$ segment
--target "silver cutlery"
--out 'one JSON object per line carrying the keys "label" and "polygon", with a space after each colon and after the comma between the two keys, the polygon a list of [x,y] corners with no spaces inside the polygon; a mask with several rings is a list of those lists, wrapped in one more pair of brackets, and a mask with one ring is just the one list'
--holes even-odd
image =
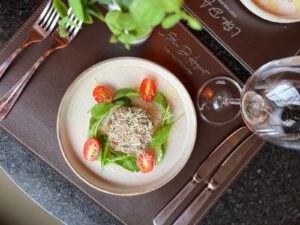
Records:
{"label": "silver cutlery", "polygon": [[[71,22],[66,24],[67,37],[61,37],[59,34],[58,29],[52,34],[52,38],[54,43],[50,48],[43,52],[41,57],[37,60],[24,76],[0,99],[0,121],[4,119],[14,105],[26,85],[36,70],[43,61],[47,57],[53,52],[58,49],[64,48],[68,46],[76,36],[82,24],[82,21],[78,21],[74,14],[71,14],[71,9],[69,8],[68,13]],[[73,26],[73,24],[77,24],[77,26]]]}
{"label": "silver cutlery", "polygon": [[230,155],[223,163],[214,174],[208,183],[205,188],[197,198],[193,200],[193,201],[180,216],[175,222],[174,225],[190,224],[195,217],[196,217],[198,212],[202,209],[205,204],[214,191],[219,188],[219,186],[223,184],[226,180],[241,164],[242,160],[249,152],[253,150],[252,147],[259,142],[263,141],[254,134],[252,134],[233,151]]}
{"label": "silver cutlery", "polygon": [[9,66],[15,58],[20,52],[31,44],[37,42],[41,41],[48,37],[50,33],[54,30],[55,26],[56,25],[59,18],[59,16],[55,9],[53,8],[51,0],[49,0],[42,12],[32,27],[28,37],[21,45],[21,46],[14,51],[0,66],[0,80]]}
{"label": "silver cutlery", "polygon": [[201,185],[204,187],[207,182],[213,173],[219,166],[222,162],[239,143],[251,134],[251,133],[247,127],[241,127],[224,140],[209,156],[200,166],[197,171],[194,175],[192,180],[160,211],[160,213],[154,218],[153,223],[155,225],[161,225],[166,224],[175,211],[192,192],[195,188]]}

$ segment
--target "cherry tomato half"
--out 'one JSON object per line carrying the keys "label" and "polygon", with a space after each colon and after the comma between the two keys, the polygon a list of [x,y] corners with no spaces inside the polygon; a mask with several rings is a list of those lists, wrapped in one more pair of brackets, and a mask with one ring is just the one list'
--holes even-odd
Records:
{"label": "cherry tomato half", "polygon": [[139,153],[137,157],[136,162],[141,173],[147,173],[153,170],[154,164],[154,158],[153,154],[150,153],[150,151],[147,151]]}
{"label": "cherry tomato half", "polygon": [[89,139],[85,142],[83,152],[83,156],[85,160],[93,161],[97,159],[98,155],[99,155],[101,146],[99,141],[95,138],[90,138],[92,139]]}
{"label": "cherry tomato half", "polygon": [[104,86],[98,85],[100,86],[95,87],[93,91],[93,96],[98,103],[108,102],[112,102],[113,98],[113,95],[110,89]]}
{"label": "cherry tomato half", "polygon": [[151,101],[155,98],[156,92],[156,84],[155,80],[154,80],[150,78],[146,78],[142,81],[139,92],[141,98],[146,102],[153,102]]}

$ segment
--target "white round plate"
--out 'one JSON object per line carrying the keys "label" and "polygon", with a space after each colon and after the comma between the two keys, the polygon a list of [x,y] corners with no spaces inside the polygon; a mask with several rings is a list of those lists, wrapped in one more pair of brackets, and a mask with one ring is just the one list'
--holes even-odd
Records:
{"label": "white round plate", "polygon": [[[190,157],[195,142],[197,122],[194,106],[188,93],[180,81],[170,72],[164,68],[152,62],[143,59],[130,57],[122,57],[108,60],[99,63],[86,70],[70,85],[63,98],[59,108],[57,123],[57,132],[59,144],[64,158],[73,171],[77,175],[86,183],[95,188],[104,192],[119,195],[136,195],[152,191],[165,184],[178,174]],[[156,80],[158,90],[163,92],[167,99],[175,119],[184,113],[184,115],[180,120],[175,123],[171,130],[166,153],[162,162],[154,167],[150,173],[130,172],[117,165],[112,164],[105,166],[102,172],[99,171],[100,162],[96,161],[93,162],[84,160],[82,154],[83,146],[87,138],[90,116],[89,111],[96,102],[93,98],[92,93],[93,89],[99,84],[103,84],[115,90],[122,88],[138,88],[142,80],[147,77],[151,77]]]}

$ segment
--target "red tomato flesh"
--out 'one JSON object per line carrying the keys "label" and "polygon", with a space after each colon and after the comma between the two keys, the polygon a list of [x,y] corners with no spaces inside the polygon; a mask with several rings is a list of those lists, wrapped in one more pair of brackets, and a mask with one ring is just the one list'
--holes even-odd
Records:
{"label": "red tomato flesh", "polygon": [[150,78],[146,78],[142,81],[139,92],[141,98],[146,102],[152,102],[156,95],[156,84],[155,80],[154,80]]}
{"label": "red tomato flesh", "polygon": [[83,152],[83,156],[85,160],[93,161],[97,159],[98,155],[99,155],[101,146],[99,141],[95,138],[91,138],[85,142]]}
{"label": "red tomato flesh", "polygon": [[95,100],[99,103],[108,102],[112,102],[113,98],[113,95],[110,89],[104,86],[98,85],[100,86],[95,87],[93,91],[93,96]]}
{"label": "red tomato flesh", "polygon": [[136,162],[141,173],[147,173],[153,170],[154,166],[154,158],[153,154],[150,153],[150,151],[146,151],[138,154]]}

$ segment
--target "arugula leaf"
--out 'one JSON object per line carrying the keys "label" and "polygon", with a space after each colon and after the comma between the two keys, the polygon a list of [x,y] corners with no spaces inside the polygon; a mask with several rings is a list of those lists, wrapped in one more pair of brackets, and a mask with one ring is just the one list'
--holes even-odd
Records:
{"label": "arugula leaf", "polygon": [[171,118],[172,114],[167,104],[167,102],[166,98],[163,94],[163,93],[158,91],[153,101],[155,103],[162,107],[163,119],[162,118],[163,123],[162,124],[163,126],[167,124],[171,123]]}
{"label": "arugula leaf", "polygon": [[116,105],[131,105],[131,99],[125,96],[121,97],[113,101],[113,104]]}
{"label": "arugula leaf", "polygon": [[163,109],[164,111],[167,107],[167,101],[165,97],[162,92],[158,91],[156,94],[155,98],[154,98],[153,102],[161,106]]}
{"label": "arugula leaf", "polygon": [[126,159],[128,160],[121,161],[117,161],[116,163],[129,171],[134,172],[138,172],[139,170],[139,169],[136,163],[136,158],[131,157],[131,158]]}
{"label": "arugula leaf", "polygon": [[91,110],[91,114],[93,118],[97,119],[101,119],[104,115],[108,113],[109,111],[113,106],[113,104],[109,103],[99,103],[95,105],[94,105]]}
{"label": "arugula leaf", "polygon": [[167,149],[167,142],[166,142],[159,147],[159,149],[157,146],[156,151],[156,158],[155,163],[156,165],[160,163],[163,159]]}
{"label": "arugula leaf", "polygon": [[127,97],[134,96],[139,96],[139,95],[134,89],[128,88],[122,88],[124,89],[120,89],[115,93],[114,98],[114,100],[116,100],[122,97],[127,96]]}
{"label": "arugula leaf", "polygon": [[115,163],[127,170],[132,171],[130,172],[135,172],[139,171],[138,167],[136,163],[136,156],[135,154],[129,155],[122,153],[118,152],[114,152],[110,151],[110,154],[107,154],[105,164],[114,163]]}
{"label": "arugula leaf", "polygon": [[160,148],[162,144],[166,143],[168,139],[171,128],[173,124],[174,123],[171,123],[164,126],[155,132],[151,141],[151,146],[153,146],[155,148]]}
{"label": "arugula leaf", "polygon": [[109,103],[98,103],[100,104],[96,104],[91,110],[92,118],[91,116],[90,122],[88,134],[88,138],[97,137],[98,129],[103,119],[106,117],[110,110],[113,106],[113,104]]}
{"label": "arugula leaf", "polygon": [[89,126],[88,135],[88,139],[92,138],[97,136],[97,133],[99,124],[99,120],[92,117],[91,117]]}
{"label": "arugula leaf", "polygon": [[104,167],[107,154],[108,150],[108,139],[107,135],[104,135],[100,137],[101,149],[101,153],[98,157],[98,161],[100,161],[100,171],[102,171]]}

